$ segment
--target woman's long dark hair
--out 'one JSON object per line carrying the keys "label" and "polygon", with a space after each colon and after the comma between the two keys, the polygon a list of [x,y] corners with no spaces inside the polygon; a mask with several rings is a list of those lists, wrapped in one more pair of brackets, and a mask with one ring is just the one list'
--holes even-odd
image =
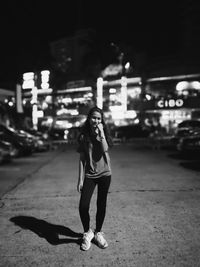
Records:
{"label": "woman's long dark hair", "polygon": [[105,121],[103,112],[104,111],[96,106],[92,108],[91,108],[88,113],[87,118],[81,129],[81,131],[80,135],[83,134],[89,137],[91,137],[92,131],[91,132],[90,119],[91,117],[94,112],[97,112],[101,114],[101,122],[103,126],[105,137],[109,147],[112,147],[113,145],[112,137],[111,136],[108,128],[105,122]]}

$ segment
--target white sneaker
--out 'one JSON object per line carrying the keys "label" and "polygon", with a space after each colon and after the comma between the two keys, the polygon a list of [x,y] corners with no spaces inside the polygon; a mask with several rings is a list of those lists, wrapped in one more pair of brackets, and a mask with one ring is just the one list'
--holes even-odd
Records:
{"label": "white sneaker", "polygon": [[99,247],[103,249],[103,248],[107,248],[108,246],[108,244],[105,238],[104,237],[104,233],[102,232],[96,232],[95,235],[94,239],[96,243]]}
{"label": "white sneaker", "polygon": [[94,234],[92,230],[90,229],[89,231],[84,233],[83,236],[81,247],[81,249],[86,251],[87,249],[88,251],[91,246],[91,242],[94,237]]}

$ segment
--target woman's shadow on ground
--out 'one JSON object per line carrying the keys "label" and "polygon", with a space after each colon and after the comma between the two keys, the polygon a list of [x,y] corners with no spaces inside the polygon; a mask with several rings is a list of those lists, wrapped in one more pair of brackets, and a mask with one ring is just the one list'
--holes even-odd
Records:
{"label": "woman's shadow on ground", "polygon": [[[23,229],[32,231],[40,237],[46,239],[50,244],[55,245],[70,243],[76,243],[80,245],[81,241],[82,235],[81,233],[77,233],[73,231],[69,228],[61,225],[58,225],[52,224],[43,220],[39,219],[29,216],[17,216],[10,218],[11,223],[12,222]],[[66,238],[60,238],[59,235],[66,236],[68,237]]]}

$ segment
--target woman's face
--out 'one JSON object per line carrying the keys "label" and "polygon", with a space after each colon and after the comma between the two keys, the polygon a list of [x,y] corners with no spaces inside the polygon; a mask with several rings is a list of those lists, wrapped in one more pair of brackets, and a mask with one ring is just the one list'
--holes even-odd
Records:
{"label": "woman's face", "polygon": [[96,112],[93,112],[90,118],[90,125],[93,129],[97,127],[98,124],[102,122],[102,118],[101,113],[98,112],[98,111],[94,111]]}

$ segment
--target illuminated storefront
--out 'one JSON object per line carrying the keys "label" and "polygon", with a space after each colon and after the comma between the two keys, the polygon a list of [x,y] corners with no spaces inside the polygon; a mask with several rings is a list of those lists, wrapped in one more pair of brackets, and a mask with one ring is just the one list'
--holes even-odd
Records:
{"label": "illuminated storefront", "polygon": [[151,100],[145,103],[144,104],[145,111],[146,115],[146,119],[147,118],[152,121],[156,120],[159,121],[162,126],[168,131],[173,131],[177,126],[177,124],[187,119],[198,118],[200,118],[200,98],[190,97],[186,97],[188,98],[172,98],[166,99],[168,98],[157,99]]}
{"label": "illuminated storefront", "polygon": [[94,105],[94,94],[92,86],[87,85],[85,81],[81,80],[82,81],[77,81],[69,82],[66,87],[68,87],[66,89],[58,90],[55,93],[55,99],[54,99],[56,107],[56,115],[58,116],[66,114],[76,115],[81,114],[86,114],[90,108]]}
{"label": "illuminated storefront", "polygon": [[150,95],[150,99],[144,103],[144,107],[146,115],[146,117],[152,121],[155,120],[159,121],[161,125],[167,129],[168,132],[176,128],[178,123],[182,122],[183,120],[195,118],[200,119],[200,74],[191,74],[189,75],[183,75],[168,77],[164,77],[152,78],[147,80],[146,93]]}
{"label": "illuminated storefront", "polygon": [[98,106],[104,110],[106,116],[110,123],[114,123],[116,125],[121,125],[133,123],[136,118],[139,111],[139,105],[141,90],[141,77],[136,77],[132,78],[122,77],[121,79],[108,81],[101,78],[97,79],[97,96],[96,101]]}

